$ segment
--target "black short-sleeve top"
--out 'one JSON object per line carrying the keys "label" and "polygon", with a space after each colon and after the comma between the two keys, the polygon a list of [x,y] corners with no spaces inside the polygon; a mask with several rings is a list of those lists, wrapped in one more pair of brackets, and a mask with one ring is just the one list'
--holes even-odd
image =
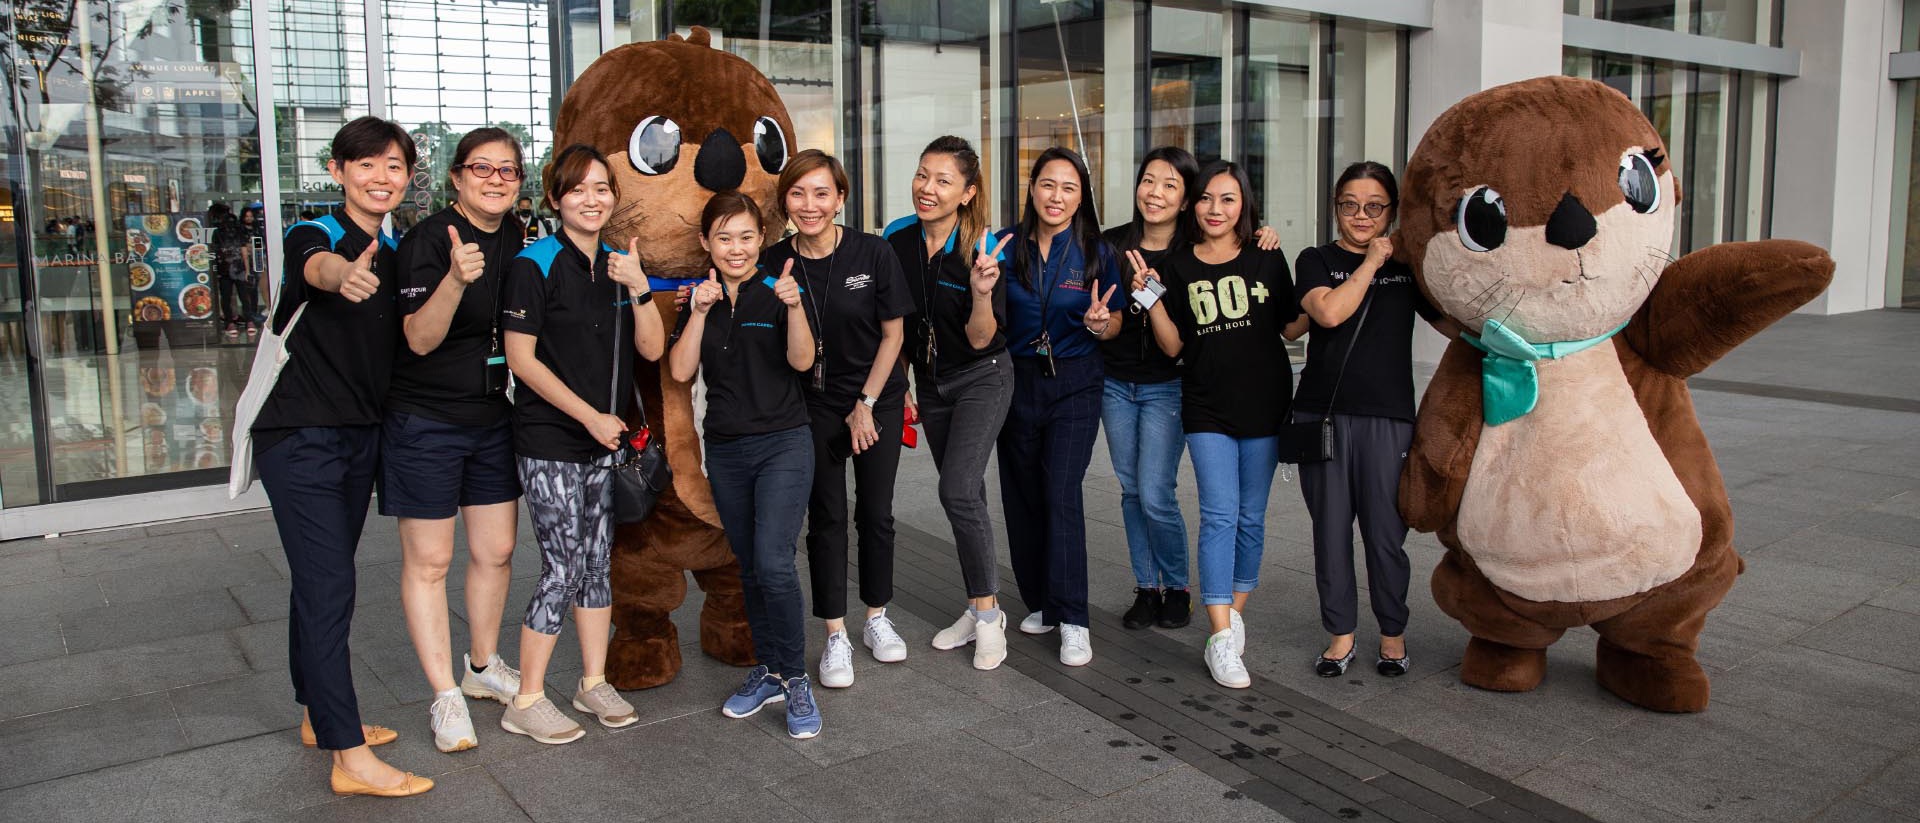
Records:
{"label": "black short-sleeve top", "polygon": [[[997,329],[984,347],[972,348],[965,329],[973,308],[971,287],[972,251],[956,248],[958,229],[950,233],[942,249],[929,257],[919,219],[913,215],[892,221],[882,234],[895,252],[916,308],[906,319],[905,351],[919,369],[931,368],[934,375],[955,373],[975,363],[1007,351],[1006,270],[990,296]],[[929,363],[926,355],[929,334],[934,342],[935,358]]]}
{"label": "black short-sleeve top", "polygon": [[[283,334],[296,309],[306,305],[286,344],[291,355],[253,425],[253,431],[269,433],[255,439],[257,448],[265,448],[280,439],[270,432],[306,427],[377,425],[382,421],[399,336],[397,242],[383,231],[377,241],[341,211],[292,225],[287,232],[280,295],[272,322],[274,330]],[[374,295],[360,302],[308,285],[304,272],[310,258],[328,252],[354,261],[374,242],[380,243],[371,260],[371,271],[380,282]]]}
{"label": "black short-sleeve top", "polygon": [[[1412,421],[1415,415],[1411,349],[1415,314],[1436,321],[1441,314],[1425,300],[1407,264],[1389,260],[1376,271],[1361,305],[1367,310],[1362,323],[1360,309],[1339,326],[1331,328],[1312,323],[1307,348],[1307,359],[1293,405],[1299,411],[1325,414],[1330,411],[1346,414],[1376,416]],[[1312,289],[1340,287],[1366,258],[1332,243],[1302,251],[1296,262],[1296,294],[1303,299]],[[1344,357],[1347,361],[1334,397],[1334,385]]]}
{"label": "black short-sleeve top", "polygon": [[[761,272],[777,276],[788,260],[794,261],[793,275],[803,287],[803,305],[824,355],[824,390],[815,391],[808,382],[807,402],[846,414],[861,397],[881,343],[883,322],[910,315],[916,308],[895,252],[881,238],[847,228],[834,251],[822,259],[810,259],[796,252],[791,236],[773,245],[761,254]],[[882,403],[899,402],[906,390],[904,346],[878,398]]]}
{"label": "black short-sleeve top", "polygon": [[1286,415],[1292,387],[1292,370],[1282,330],[1300,314],[1284,253],[1261,250],[1249,244],[1233,259],[1221,264],[1204,263],[1189,246],[1172,252],[1161,271],[1168,289],[1164,299],[1183,340],[1182,413],[1184,430],[1189,433],[1212,432],[1244,439],[1275,436]]}
{"label": "black short-sleeve top", "polygon": [[464,242],[478,244],[486,262],[482,275],[464,289],[440,346],[425,355],[415,354],[409,345],[399,346],[387,407],[459,426],[490,426],[506,418],[511,408],[504,392],[487,392],[486,361],[501,354],[497,335],[506,274],[522,247],[519,221],[509,213],[494,232],[482,232],[451,206],[424,219],[406,234],[398,248],[399,298],[403,317],[419,312],[445,280],[450,264],[452,247],[447,228],[453,226]]}
{"label": "black short-sleeve top", "polygon": [[[728,294],[709,308],[700,345],[700,377],[707,390],[704,437],[711,442],[725,442],[745,437],[787,430],[810,422],[804,394],[806,374],[792,368],[787,359],[788,306],[775,295],[776,275],[764,267],[733,289],[723,285]],[[672,340],[677,344],[694,310],[690,303],[680,310]]]}
{"label": "black short-sleeve top", "polygon": [[[535,356],[577,396],[597,410],[622,416],[630,403],[633,363],[639,355],[633,346],[629,292],[608,275],[608,261],[615,250],[602,243],[591,258],[561,231],[527,246],[514,259],[507,273],[501,321],[503,330],[536,336]],[[584,426],[524,384],[516,388],[514,399],[514,437],[516,453],[522,457],[569,462],[590,462],[608,451],[593,439]]]}

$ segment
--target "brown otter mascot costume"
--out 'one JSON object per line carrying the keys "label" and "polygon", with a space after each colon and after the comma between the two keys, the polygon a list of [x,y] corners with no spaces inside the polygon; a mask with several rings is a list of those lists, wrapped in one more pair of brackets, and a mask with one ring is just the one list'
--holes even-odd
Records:
{"label": "brown otter mascot costume", "polygon": [[1591,625],[1599,635],[1595,673],[1601,687],[1653,711],[1695,712],[1708,705],[1709,681],[1694,656],[1701,628],[1743,567],[1732,547],[1732,517],[1723,481],[1697,420],[1685,380],[1827,287],[1834,264],[1819,247],[1783,240],[1722,244],[1671,260],[1679,194],[1662,137],[1628,99],[1600,82],[1549,76],[1498,87],[1465,98],[1434,121],[1408,165],[1396,247],[1433,303],[1467,329],[1446,351],[1424,396],[1401,486],[1401,511],[1412,528],[1437,534],[1447,550],[1431,581],[1437,604],[1471,632],[1459,675],[1467,685],[1502,691],[1532,690],[1545,674],[1546,649],[1570,627]]}
{"label": "brown otter mascot costume", "polygon": [[[622,196],[602,236],[614,248],[624,248],[632,237],[654,290],[653,301],[669,329],[675,324],[675,287],[705,275],[709,261],[699,242],[699,215],[713,192],[740,189],[765,207],[772,203],[777,175],[793,151],[791,118],[770,82],[748,62],[711,47],[708,31],[695,27],[689,37],[621,46],[602,55],[573,83],[563,102],[555,127],[555,144],[589,143],[607,155]],[[670,616],[686,597],[686,572],[691,571],[706,597],[701,614],[701,648],[710,656],[733,665],[750,665],[753,657],[738,566],[725,539],[704,473],[691,384],[672,381],[663,367],[642,362],[634,375],[649,423],[664,440],[674,480],[647,521],[618,529],[612,558],[613,636],[607,667],[608,680],[618,689],[650,688],[672,681],[682,664],[678,634]]]}

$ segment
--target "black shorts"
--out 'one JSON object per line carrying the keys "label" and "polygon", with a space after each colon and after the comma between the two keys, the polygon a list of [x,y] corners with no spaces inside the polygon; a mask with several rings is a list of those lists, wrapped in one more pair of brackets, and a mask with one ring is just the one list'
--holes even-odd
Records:
{"label": "black shorts", "polygon": [[517,500],[521,494],[514,452],[511,419],[503,419],[492,426],[478,427],[450,424],[417,414],[389,411],[381,431],[382,461],[379,508],[380,515],[420,519],[446,519],[454,517],[461,507],[490,505]]}

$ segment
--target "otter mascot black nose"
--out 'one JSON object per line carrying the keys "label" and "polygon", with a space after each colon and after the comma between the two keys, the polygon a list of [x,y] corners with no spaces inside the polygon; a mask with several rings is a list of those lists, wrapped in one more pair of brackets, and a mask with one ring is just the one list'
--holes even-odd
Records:
{"label": "otter mascot black nose", "polygon": [[1550,244],[1569,250],[1576,250],[1587,244],[1597,234],[1597,223],[1595,217],[1570,191],[1562,197],[1545,227],[1545,237]]}
{"label": "otter mascot black nose", "polygon": [[701,145],[695,164],[695,181],[704,188],[713,192],[722,192],[737,189],[745,177],[746,167],[740,142],[724,128],[718,128],[708,135]]}

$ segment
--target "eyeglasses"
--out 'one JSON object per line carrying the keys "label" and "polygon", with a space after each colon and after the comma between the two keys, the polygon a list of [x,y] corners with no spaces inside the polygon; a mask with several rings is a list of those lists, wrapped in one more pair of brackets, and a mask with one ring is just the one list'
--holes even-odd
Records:
{"label": "eyeglasses", "polygon": [[1391,204],[1372,202],[1364,204],[1354,201],[1341,201],[1336,204],[1336,208],[1339,215],[1345,217],[1351,217],[1363,211],[1370,218],[1378,218],[1390,208]]}
{"label": "eyeglasses", "polygon": [[523,173],[519,167],[502,165],[498,167],[484,163],[469,163],[452,166],[454,170],[464,169],[470,174],[478,178],[488,178],[493,176],[497,171],[503,181],[512,182],[522,179]]}

